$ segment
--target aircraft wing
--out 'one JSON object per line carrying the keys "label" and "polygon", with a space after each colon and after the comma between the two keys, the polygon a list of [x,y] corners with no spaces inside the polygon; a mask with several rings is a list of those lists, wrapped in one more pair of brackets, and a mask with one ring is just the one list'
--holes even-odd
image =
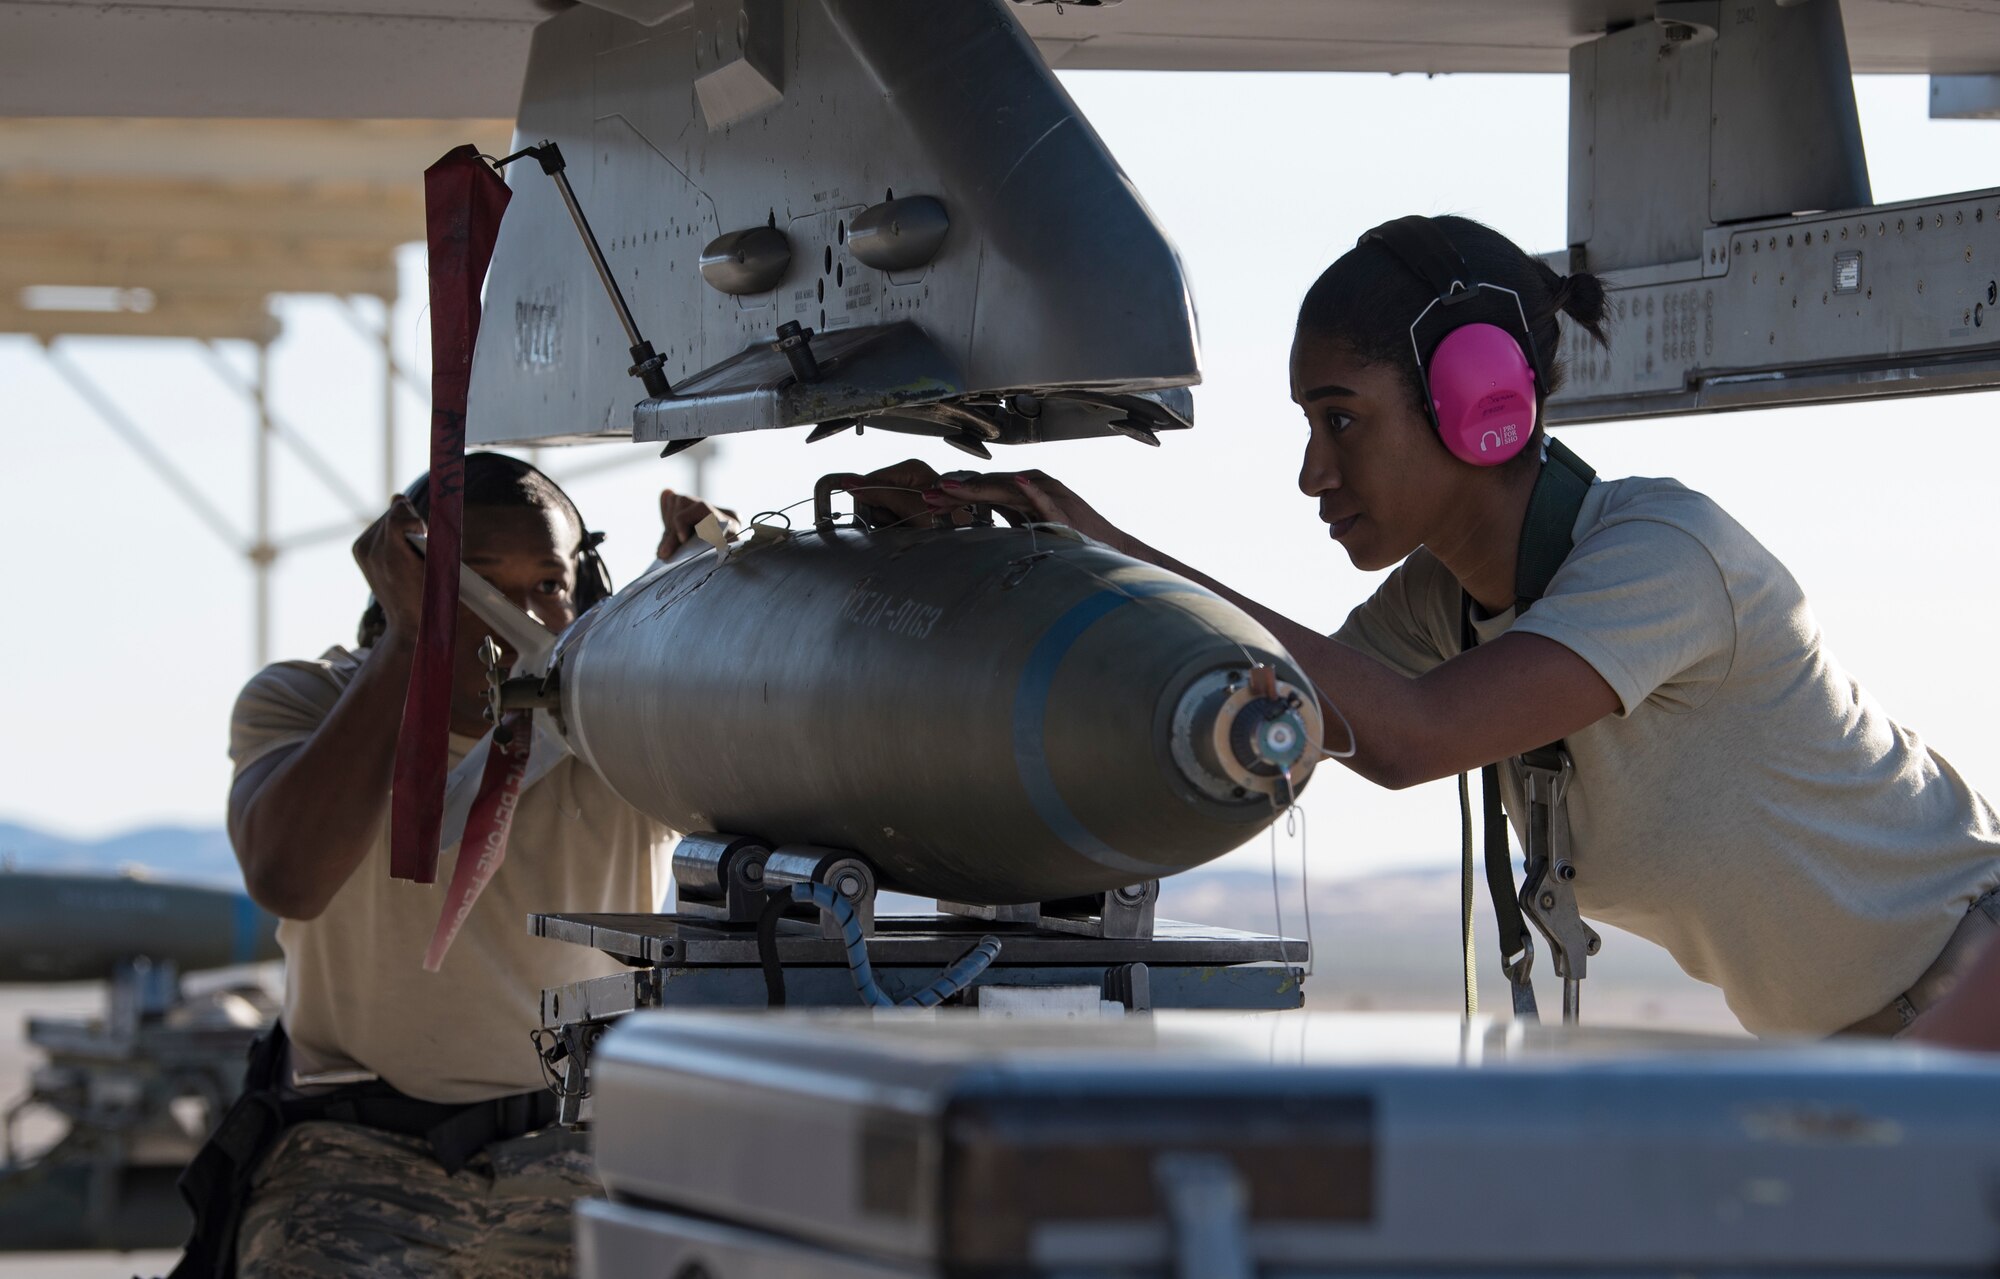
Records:
{"label": "aircraft wing", "polygon": [[[170,0],[105,5],[98,0],[0,0],[0,116],[191,116],[390,119],[513,118],[532,29],[557,6],[522,0],[234,0],[226,5]],[[1569,48],[1614,27],[1650,18],[1657,5],[1645,0],[1125,0],[1111,5],[1020,3],[1015,10],[1052,65],[1063,68],[1397,72],[1564,72]],[[2000,66],[2000,0],[1848,0],[1842,5],[1854,71],[1985,75]],[[606,8],[670,13],[690,7],[684,0],[623,0]]]}

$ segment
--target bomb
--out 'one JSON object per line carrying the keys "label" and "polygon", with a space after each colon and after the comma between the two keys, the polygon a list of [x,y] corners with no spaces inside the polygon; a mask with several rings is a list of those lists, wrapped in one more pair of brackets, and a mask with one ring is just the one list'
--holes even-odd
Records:
{"label": "bomb", "polygon": [[806,843],[853,851],[869,859],[886,887],[968,904],[1010,904],[1092,894],[1189,869],[1238,846],[1265,827],[1306,781],[1320,752],[1320,707],[1309,683],[1269,633],[1233,605],[1191,582],[1055,527],[871,531],[828,523],[785,534],[768,528],[675,565],[659,565],[587,615],[559,644],[552,667],[568,744],[632,805],[681,831],[729,831],[776,844]]}

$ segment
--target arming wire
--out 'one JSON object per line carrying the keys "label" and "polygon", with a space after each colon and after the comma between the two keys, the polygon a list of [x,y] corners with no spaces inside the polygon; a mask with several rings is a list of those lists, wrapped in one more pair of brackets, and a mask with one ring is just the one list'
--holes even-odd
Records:
{"label": "arming wire", "polygon": [[[804,498],[776,509],[763,511],[751,517],[748,525],[755,527],[772,518],[783,518],[786,532],[792,528],[788,512],[815,501],[815,495],[810,494]],[[882,484],[871,484],[864,487],[874,490],[922,494],[930,490],[904,486]],[[899,524],[918,515],[934,513],[927,510],[914,513],[895,522]],[[851,496],[853,490],[838,490]],[[879,527],[886,528],[896,526],[892,524]]]}
{"label": "arming wire", "polygon": [[1351,723],[1337,705],[1321,694],[1319,703],[1332,713],[1340,723],[1346,735],[1347,745],[1344,751],[1329,751],[1321,744],[1308,743],[1309,747],[1317,751],[1322,759],[1345,760],[1354,757],[1358,750],[1358,741]]}
{"label": "arming wire", "polygon": [[[1316,962],[1309,888],[1309,848],[1306,810],[1296,801],[1280,806],[1274,796],[1273,805],[1283,810],[1286,837],[1297,839],[1299,844],[1301,899],[1304,916],[1304,938],[1307,948],[1304,965],[1304,975],[1309,977],[1313,974]],[[1269,828],[1272,893],[1277,936],[1280,940],[1281,962],[1290,963],[1283,950],[1285,939],[1281,898],[1277,824],[1275,820]]]}
{"label": "arming wire", "polygon": [[1305,938],[1308,949],[1305,972],[1308,977],[1313,974],[1316,960],[1310,899],[1309,842],[1306,810],[1295,800],[1286,809],[1286,832],[1288,837],[1294,836],[1294,821],[1296,817],[1296,835],[1300,849],[1301,899],[1305,925]]}
{"label": "arming wire", "polygon": [[1278,862],[1278,841],[1277,828],[1275,820],[1268,829],[1269,833],[1271,885],[1276,935],[1279,941],[1280,962],[1287,966],[1291,964],[1287,953],[1280,888],[1280,880]]}
{"label": "arming wire", "polygon": [[1475,848],[1468,773],[1462,772],[1456,775],[1461,825],[1461,891],[1460,940],[1462,960],[1463,1006],[1465,1018],[1469,1022],[1478,1012],[1478,986],[1474,924],[1475,906]]}

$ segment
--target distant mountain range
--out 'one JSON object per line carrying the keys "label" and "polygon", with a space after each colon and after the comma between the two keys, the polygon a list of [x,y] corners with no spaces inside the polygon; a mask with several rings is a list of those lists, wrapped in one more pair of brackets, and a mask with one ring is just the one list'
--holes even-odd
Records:
{"label": "distant mountain range", "polygon": [[116,873],[133,868],[166,879],[241,889],[240,870],[225,832],[217,827],[150,826],[95,840],[73,839],[16,823],[0,821],[0,865],[25,870]]}

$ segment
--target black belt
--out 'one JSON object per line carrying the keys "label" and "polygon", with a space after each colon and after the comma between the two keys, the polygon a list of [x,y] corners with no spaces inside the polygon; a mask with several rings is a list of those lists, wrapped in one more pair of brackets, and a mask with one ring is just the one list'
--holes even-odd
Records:
{"label": "black belt", "polygon": [[341,1088],[323,1095],[285,1098],[281,1107],[286,1124],[316,1121],[349,1123],[424,1140],[448,1174],[455,1174],[475,1155],[493,1143],[513,1139],[547,1127],[556,1122],[558,1099],[548,1090],[536,1090],[469,1104],[434,1103],[407,1096],[385,1083],[374,1082]]}

